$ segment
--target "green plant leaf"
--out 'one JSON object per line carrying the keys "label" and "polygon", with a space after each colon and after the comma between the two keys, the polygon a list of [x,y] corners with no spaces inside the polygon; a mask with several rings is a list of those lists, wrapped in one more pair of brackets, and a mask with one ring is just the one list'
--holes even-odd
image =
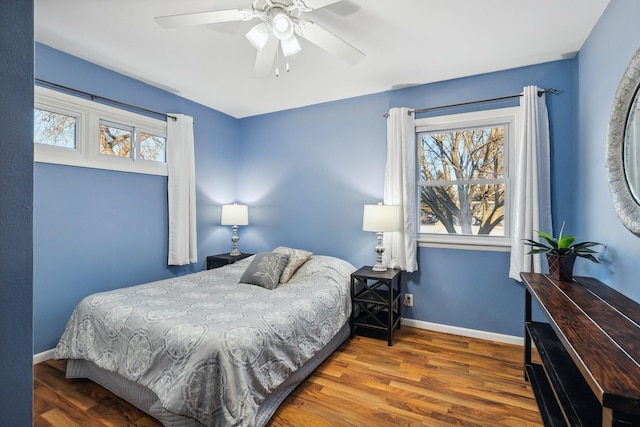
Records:
{"label": "green plant leaf", "polygon": [[528,254],[535,254],[548,252],[551,248],[537,241],[529,239],[523,239],[525,244],[529,245],[532,247]]}
{"label": "green plant leaf", "polygon": [[562,240],[563,238],[564,229],[565,225],[565,224],[564,220],[559,234],[558,240]]}
{"label": "green plant leaf", "polygon": [[526,245],[527,244],[533,246],[547,248],[547,246],[537,241],[529,239],[524,239]]}
{"label": "green plant leaf", "polygon": [[536,230],[536,231],[540,237],[544,238],[549,244],[551,247],[552,248],[557,248],[558,246],[557,240],[547,233],[540,231]]}
{"label": "green plant leaf", "polygon": [[532,249],[526,254],[534,254],[549,253],[549,249],[547,248],[543,248],[545,249]]}
{"label": "green plant leaf", "polygon": [[602,244],[595,242],[582,242],[574,245],[574,249],[582,251],[583,250],[588,250],[594,252],[596,252],[586,248],[590,248],[590,247],[602,245]]}
{"label": "green plant leaf", "polygon": [[561,248],[569,248],[571,245],[575,240],[575,236],[565,236],[563,237],[561,236],[558,241],[558,247]]}
{"label": "green plant leaf", "polygon": [[585,258],[595,263],[600,263],[600,261],[592,255],[590,254],[580,253],[575,254],[579,257]]}

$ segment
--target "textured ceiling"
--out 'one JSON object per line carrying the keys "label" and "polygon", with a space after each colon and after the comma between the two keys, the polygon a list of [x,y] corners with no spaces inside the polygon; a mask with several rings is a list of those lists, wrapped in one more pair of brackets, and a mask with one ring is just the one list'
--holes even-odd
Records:
{"label": "textured ceiling", "polygon": [[568,58],[576,54],[610,0],[346,0],[308,13],[304,17],[321,25],[365,53],[367,57],[355,66],[351,66],[302,39],[302,51],[290,58],[291,72],[285,73],[281,62],[280,77],[253,78],[253,69],[256,51],[244,35],[258,20],[169,29],[161,28],[153,18],[158,16],[214,10],[251,8],[251,0],[35,0],[35,35],[36,41],[169,91],[238,118],[421,84]]}

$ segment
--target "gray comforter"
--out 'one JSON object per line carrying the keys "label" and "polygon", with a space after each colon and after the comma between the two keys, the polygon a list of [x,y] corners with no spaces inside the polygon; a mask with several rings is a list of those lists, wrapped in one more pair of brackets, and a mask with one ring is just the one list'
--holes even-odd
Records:
{"label": "gray comforter", "polygon": [[259,404],[287,377],[309,359],[335,335],[349,318],[351,307],[349,290],[350,274],[356,269],[347,262],[333,257],[313,256],[298,270],[290,281],[273,290],[237,282],[253,257],[219,269],[87,296],[75,309],[55,350],[55,357],[59,359],[84,359],[147,387],[157,395],[164,408],[171,412],[191,417],[208,426],[252,426]]}

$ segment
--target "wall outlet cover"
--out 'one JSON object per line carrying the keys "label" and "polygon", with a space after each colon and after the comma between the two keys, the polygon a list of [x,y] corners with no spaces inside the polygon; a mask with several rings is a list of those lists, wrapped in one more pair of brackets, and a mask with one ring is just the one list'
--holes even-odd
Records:
{"label": "wall outlet cover", "polygon": [[409,307],[412,306],[413,306],[413,295],[411,294],[405,294],[404,299],[404,305]]}

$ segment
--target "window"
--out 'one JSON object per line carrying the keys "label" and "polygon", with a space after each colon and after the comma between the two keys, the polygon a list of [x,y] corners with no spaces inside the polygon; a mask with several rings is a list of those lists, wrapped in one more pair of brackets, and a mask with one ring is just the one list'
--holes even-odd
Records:
{"label": "window", "polygon": [[166,122],[42,87],[35,86],[36,95],[34,113],[34,157],[36,162],[41,162],[160,175],[167,175],[166,158]]}
{"label": "window", "polygon": [[76,133],[78,118],[73,115],[36,108],[34,111],[34,137],[36,143],[75,149],[77,144]]}
{"label": "window", "polygon": [[134,131],[133,127],[128,127],[121,125],[112,124],[101,121],[100,126],[100,153],[104,155],[109,155],[123,157],[131,157],[133,136]]}
{"label": "window", "polygon": [[167,138],[147,133],[141,133],[139,139],[140,149],[139,147],[140,158],[145,160],[160,161],[164,162],[166,155],[166,139]]}
{"label": "window", "polygon": [[510,215],[509,155],[513,146],[518,108],[508,108],[416,120],[418,174],[419,242],[426,245],[480,247],[487,249],[505,250],[509,247]]}

